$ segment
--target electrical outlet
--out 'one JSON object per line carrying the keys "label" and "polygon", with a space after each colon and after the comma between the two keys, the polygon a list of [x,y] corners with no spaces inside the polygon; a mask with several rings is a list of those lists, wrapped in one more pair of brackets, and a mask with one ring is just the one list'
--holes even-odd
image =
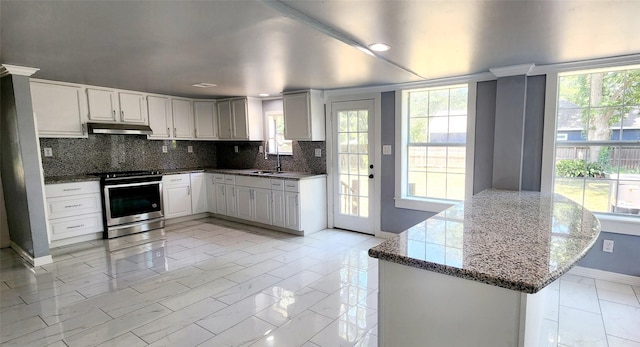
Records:
{"label": "electrical outlet", "polygon": [[259,153],[263,153],[264,151],[264,149],[262,145],[260,145],[259,148]]}
{"label": "electrical outlet", "polygon": [[392,153],[392,146],[390,145],[383,145],[383,155],[391,155]]}
{"label": "electrical outlet", "polygon": [[168,147],[165,145],[163,145],[162,148],[162,153],[167,153],[168,151]]}
{"label": "electrical outlet", "polygon": [[239,151],[237,144],[235,147],[234,145],[234,152],[236,153],[240,152]]}
{"label": "electrical outlet", "polygon": [[612,240],[603,240],[603,252],[613,253],[614,245],[614,241]]}
{"label": "electrical outlet", "polygon": [[322,149],[318,149],[320,148],[316,149],[315,150],[315,157],[321,157],[322,155]]}
{"label": "electrical outlet", "polygon": [[52,148],[44,148],[44,156],[47,157],[52,157],[53,155]]}
{"label": "electrical outlet", "polygon": [[187,147],[188,153],[193,153],[193,147],[192,146],[189,146]]}

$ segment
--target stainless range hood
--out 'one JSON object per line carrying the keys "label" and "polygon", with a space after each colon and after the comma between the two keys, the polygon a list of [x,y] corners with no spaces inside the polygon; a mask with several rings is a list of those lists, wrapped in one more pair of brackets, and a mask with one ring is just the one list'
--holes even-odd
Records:
{"label": "stainless range hood", "polygon": [[88,134],[112,134],[143,135],[147,135],[152,134],[152,129],[147,125],[130,124],[112,123],[97,123],[87,122]]}

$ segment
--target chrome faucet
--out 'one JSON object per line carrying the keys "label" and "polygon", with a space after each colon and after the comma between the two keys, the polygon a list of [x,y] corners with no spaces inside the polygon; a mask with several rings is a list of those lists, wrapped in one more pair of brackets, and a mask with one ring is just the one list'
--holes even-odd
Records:
{"label": "chrome faucet", "polygon": [[276,171],[279,172],[281,172],[282,171],[280,157],[278,145],[277,140],[278,139],[274,138],[275,148],[276,149],[277,161]]}

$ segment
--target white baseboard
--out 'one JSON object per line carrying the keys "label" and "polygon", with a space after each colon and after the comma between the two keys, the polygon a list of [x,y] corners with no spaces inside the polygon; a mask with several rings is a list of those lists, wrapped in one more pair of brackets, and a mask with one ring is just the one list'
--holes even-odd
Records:
{"label": "white baseboard", "polygon": [[52,241],[50,244],[50,248],[56,248],[69,245],[87,241],[98,240],[103,238],[103,232],[96,232],[98,233],[93,233],[69,238],[57,240]]}
{"label": "white baseboard", "polygon": [[392,238],[398,235],[397,233],[394,233],[382,231],[376,231],[374,236],[377,237],[381,238],[388,239]]}
{"label": "white baseboard", "polygon": [[29,253],[24,250],[18,245],[12,241],[10,243],[10,247],[31,265],[35,267],[53,263],[52,256],[50,255],[39,257],[33,258]]}
{"label": "white baseboard", "polygon": [[567,273],[574,275],[586,277],[620,283],[636,286],[640,286],[640,277],[600,270],[577,266],[576,266]]}

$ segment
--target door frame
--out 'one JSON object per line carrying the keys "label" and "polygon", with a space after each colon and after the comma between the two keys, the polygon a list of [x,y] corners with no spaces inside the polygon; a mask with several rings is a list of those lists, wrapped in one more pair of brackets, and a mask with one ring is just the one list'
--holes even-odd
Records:
{"label": "door frame", "polygon": [[334,131],[332,102],[346,102],[355,101],[372,100],[374,105],[374,126],[372,152],[369,159],[374,166],[374,184],[373,193],[376,198],[370,199],[371,209],[371,214],[370,218],[373,218],[373,230],[371,230],[372,235],[379,235],[381,223],[381,170],[380,166],[381,160],[381,151],[382,147],[380,143],[381,139],[381,92],[369,93],[359,93],[352,91],[326,91],[324,95],[326,108],[325,112],[326,128],[326,150],[327,188],[328,228],[334,228],[335,194],[338,188],[336,185],[336,179],[333,164],[335,159],[334,148],[335,135]]}

